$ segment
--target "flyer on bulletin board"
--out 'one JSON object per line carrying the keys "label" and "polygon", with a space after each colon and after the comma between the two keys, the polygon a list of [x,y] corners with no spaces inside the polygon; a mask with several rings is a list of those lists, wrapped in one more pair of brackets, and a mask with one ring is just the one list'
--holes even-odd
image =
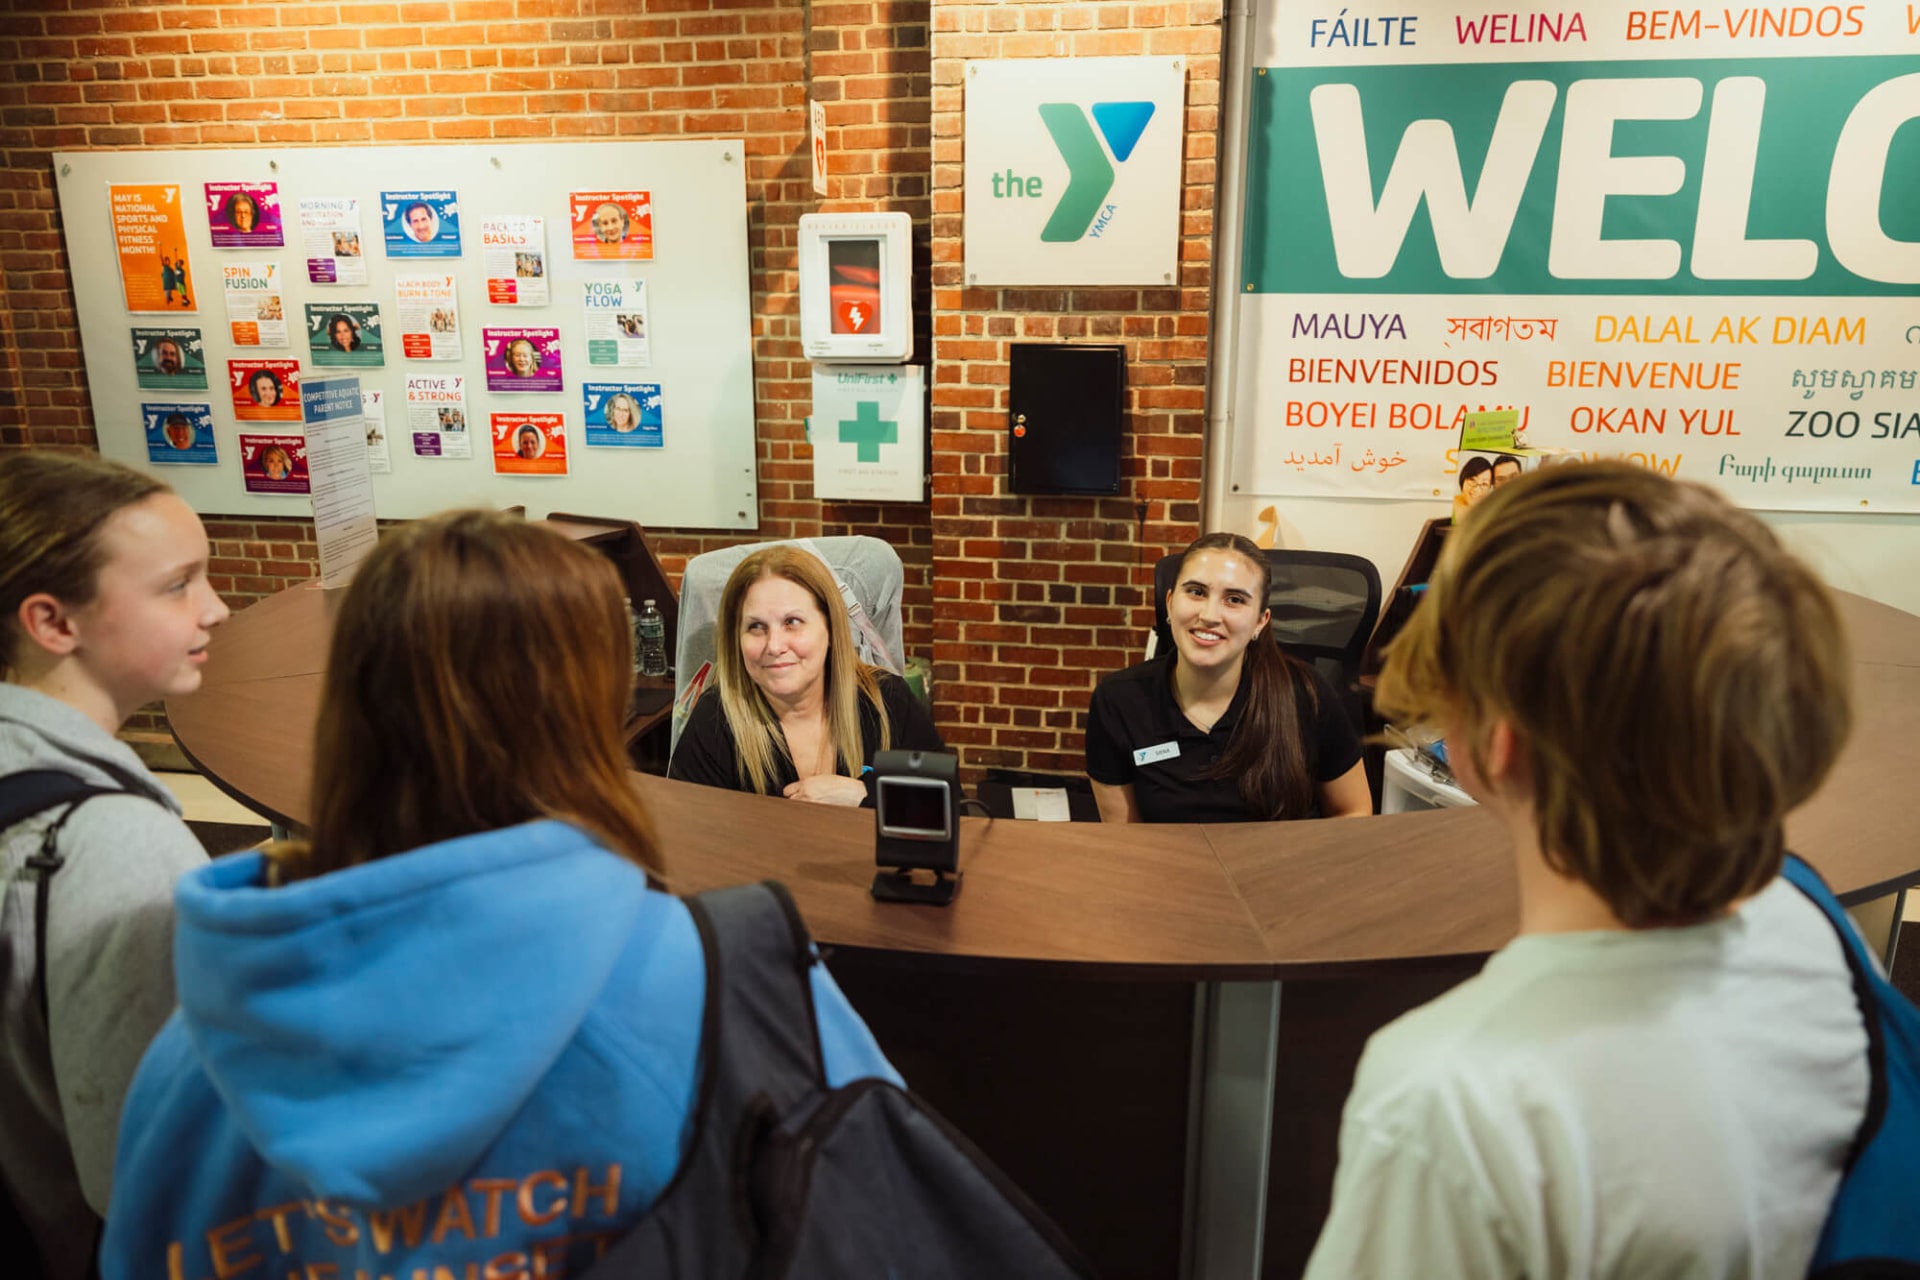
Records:
{"label": "flyer on bulletin board", "polygon": [[380,307],[371,302],[305,303],[305,319],[311,363],[320,367],[380,367],[385,365]]}
{"label": "flyer on bulletin board", "polygon": [[396,277],[395,286],[402,357],[412,360],[457,360],[463,357],[458,315],[456,279],[452,274],[442,275]]}
{"label": "flyer on bulletin board", "polygon": [[240,421],[301,422],[299,390],[300,368],[296,360],[228,360],[230,390],[235,417]]}
{"label": "flyer on bulletin board", "polygon": [[290,345],[278,263],[235,264],[222,267],[224,293],[229,320],[231,340],[235,346],[283,347]]}
{"label": "flyer on bulletin board", "polygon": [[212,245],[216,248],[278,248],[285,244],[277,182],[218,182],[204,184]]}
{"label": "flyer on bulletin board", "polygon": [[307,495],[310,491],[306,438],[298,434],[240,434],[239,440],[244,486],[247,493],[269,495]]}
{"label": "flyer on bulletin board", "polygon": [[458,201],[455,193],[449,190],[427,191],[382,191],[381,204],[385,245],[388,258],[457,258],[461,256]]}
{"label": "flyer on bulletin board", "polygon": [[652,260],[654,255],[653,213],[649,191],[576,191],[569,194],[570,227],[573,256],[576,260]]}
{"label": "flyer on bulletin board", "polygon": [[491,415],[494,467],[496,474],[562,476],[568,473],[564,416],[557,413],[502,412]]}
{"label": "flyer on bulletin board", "polygon": [[585,443],[589,446],[638,447],[660,447],[664,444],[662,394],[659,384],[645,383],[588,382],[582,385],[585,428]]}
{"label": "flyer on bulletin board", "polygon": [[366,444],[370,472],[374,474],[390,474],[392,469],[386,423],[385,394],[383,389],[363,387],[361,393]]}
{"label": "flyer on bulletin board", "polygon": [[643,367],[651,365],[647,297],[644,279],[626,280],[589,280],[585,282],[583,301],[589,365]]}
{"label": "flyer on bulletin board", "polygon": [[206,390],[208,385],[204,345],[199,328],[133,328],[131,334],[137,385],[142,389],[167,390]]}
{"label": "flyer on bulletin board", "polygon": [[362,243],[359,199],[352,197],[301,199],[298,209],[308,277],[310,283],[328,285],[366,285],[367,269]]}
{"label": "flyer on bulletin board", "polygon": [[205,403],[142,403],[140,407],[145,430],[148,459],[151,463],[169,465],[214,465],[218,462],[211,406]]}
{"label": "flyer on bulletin board", "polygon": [[559,330],[551,327],[523,328],[484,328],[483,333],[488,390],[507,392],[556,392],[564,390]]}
{"label": "flyer on bulletin board", "polygon": [[482,220],[481,225],[482,257],[489,303],[501,305],[544,306],[550,300],[546,273],[544,218],[536,216],[503,216]]}
{"label": "flyer on bulletin board", "polygon": [[470,458],[472,454],[466,414],[465,375],[408,375],[406,390],[407,429],[411,437],[414,456],[430,458]]}
{"label": "flyer on bulletin board", "polygon": [[179,184],[108,184],[111,226],[127,312],[148,313],[194,309],[192,280]]}

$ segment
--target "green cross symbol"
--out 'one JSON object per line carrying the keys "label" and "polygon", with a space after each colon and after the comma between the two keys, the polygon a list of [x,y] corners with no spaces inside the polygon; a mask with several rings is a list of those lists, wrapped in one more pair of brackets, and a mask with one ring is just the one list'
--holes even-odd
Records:
{"label": "green cross symbol", "polygon": [[841,443],[853,443],[857,445],[857,460],[862,463],[877,463],[880,459],[880,445],[897,443],[898,438],[897,421],[880,419],[878,401],[859,401],[855,419],[839,421],[839,439]]}

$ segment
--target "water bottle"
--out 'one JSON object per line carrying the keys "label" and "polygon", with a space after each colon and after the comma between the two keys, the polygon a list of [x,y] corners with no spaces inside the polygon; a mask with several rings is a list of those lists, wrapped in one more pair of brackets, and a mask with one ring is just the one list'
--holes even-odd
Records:
{"label": "water bottle", "polygon": [[640,619],[633,607],[630,597],[623,597],[623,602],[631,644],[632,660],[632,672],[637,678],[641,673],[641,664],[642,642],[640,632]]}
{"label": "water bottle", "polygon": [[664,620],[653,599],[645,599],[636,624],[637,651],[641,675],[649,677],[664,677],[669,671],[665,647]]}

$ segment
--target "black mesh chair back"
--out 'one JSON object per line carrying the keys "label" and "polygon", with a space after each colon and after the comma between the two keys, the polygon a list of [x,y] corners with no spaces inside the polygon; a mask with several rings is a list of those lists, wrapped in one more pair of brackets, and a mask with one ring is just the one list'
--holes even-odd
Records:
{"label": "black mesh chair back", "polygon": [[[1379,615],[1382,591],[1379,575],[1371,560],[1354,554],[1271,548],[1265,552],[1273,578],[1268,602],[1273,633],[1284,650],[1314,665],[1345,700],[1357,729],[1361,724],[1357,689],[1362,657]],[[1181,557],[1178,553],[1160,559],[1154,572],[1155,654],[1166,652],[1172,643],[1165,600],[1174,586]]]}

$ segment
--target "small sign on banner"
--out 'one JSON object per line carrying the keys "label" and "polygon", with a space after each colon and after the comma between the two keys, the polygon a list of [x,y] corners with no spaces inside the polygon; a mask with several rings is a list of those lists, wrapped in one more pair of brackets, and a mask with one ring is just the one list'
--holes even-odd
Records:
{"label": "small sign on banner", "polygon": [[813,410],[808,425],[814,460],[814,491],[817,498],[920,502],[926,500],[926,450],[924,400],[924,369],[915,365],[815,366],[813,377]]}

